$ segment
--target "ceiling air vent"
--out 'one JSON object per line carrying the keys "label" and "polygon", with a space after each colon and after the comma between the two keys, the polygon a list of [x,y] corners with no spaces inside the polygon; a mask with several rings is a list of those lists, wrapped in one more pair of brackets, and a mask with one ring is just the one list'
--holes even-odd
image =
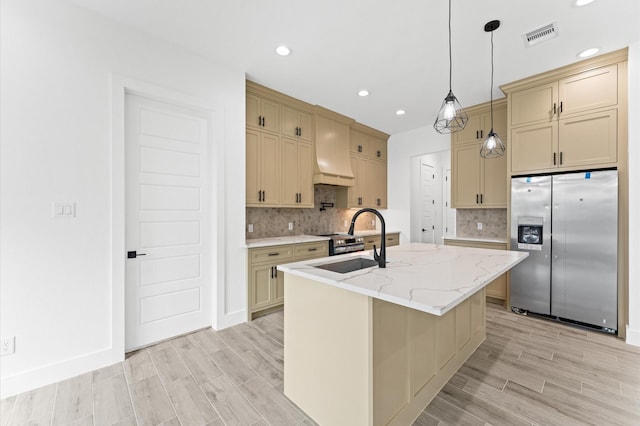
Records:
{"label": "ceiling air vent", "polygon": [[526,47],[532,46],[536,44],[556,37],[558,34],[557,22],[552,23],[548,24],[522,35]]}

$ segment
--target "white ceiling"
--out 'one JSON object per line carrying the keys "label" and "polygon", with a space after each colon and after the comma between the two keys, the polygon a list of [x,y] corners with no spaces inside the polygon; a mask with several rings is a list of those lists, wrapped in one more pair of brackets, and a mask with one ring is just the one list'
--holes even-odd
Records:
{"label": "white ceiling", "polygon": [[[431,125],[448,89],[447,0],[68,0],[75,4],[90,9],[238,70],[246,72],[247,78],[310,103],[321,105],[391,134]],[[490,100],[490,35],[483,30],[484,24],[493,19],[501,20],[501,27],[494,33],[496,97],[503,97],[496,86],[577,61],[576,53],[595,45],[603,53],[622,48],[640,39],[640,0],[598,0],[584,7],[575,7],[572,0],[452,0],[453,90],[464,107]],[[552,22],[557,22],[558,37],[528,48],[523,45],[522,34]],[[294,52],[288,57],[275,56],[274,49],[279,44],[287,44]],[[368,98],[358,98],[357,93],[362,87],[372,92]],[[408,112],[400,117],[395,115],[397,108]]]}

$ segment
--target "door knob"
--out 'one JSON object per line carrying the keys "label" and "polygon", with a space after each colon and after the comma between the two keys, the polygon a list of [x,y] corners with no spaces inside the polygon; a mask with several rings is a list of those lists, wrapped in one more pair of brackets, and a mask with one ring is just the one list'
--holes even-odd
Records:
{"label": "door knob", "polygon": [[128,251],[127,254],[127,258],[135,258],[139,256],[146,256],[146,253],[137,253],[137,251]]}

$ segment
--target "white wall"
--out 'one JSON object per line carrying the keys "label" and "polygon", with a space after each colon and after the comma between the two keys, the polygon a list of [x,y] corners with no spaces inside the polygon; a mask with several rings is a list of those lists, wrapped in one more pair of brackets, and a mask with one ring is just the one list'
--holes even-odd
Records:
{"label": "white wall", "polygon": [[640,114],[640,40],[629,47],[629,147],[628,151],[629,159],[629,272],[629,322],[627,330],[627,342],[635,345],[640,346],[640,265],[638,261],[640,257],[640,211],[640,122],[638,118]]}
{"label": "white wall", "polygon": [[401,243],[408,243],[411,238],[411,180],[412,158],[450,149],[450,135],[440,135],[430,125],[418,129],[393,135],[389,138],[388,145],[388,208],[384,213],[387,229],[400,232]]}
{"label": "white wall", "polygon": [[[1,156],[0,335],[16,337],[16,354],[0,358],[3,397],[122,360],[123,286],[119,257],[111,255],[120,251],[124,262],[124,247],[117,247],[122,236],[112,234],[118,225],[117,188],[112,187],[123,170],[114,169],[112,159],[112,98],[110,80],[112,72],[195,98],[212,107],[216,118],[216,152],[225,157],[211,161],[221,165],[212,197],[217,197],[217,259],[212,259],[218,279],[211,285],[217,297],[213,325],[220,328],[245,320],[244,191],[226,190],[244,186],[244,100],[245,74],[222,66],[58,0],[3,0],[1,12]],[[50,206],[53,201],[76,202],[76,219],[52,219]]]}

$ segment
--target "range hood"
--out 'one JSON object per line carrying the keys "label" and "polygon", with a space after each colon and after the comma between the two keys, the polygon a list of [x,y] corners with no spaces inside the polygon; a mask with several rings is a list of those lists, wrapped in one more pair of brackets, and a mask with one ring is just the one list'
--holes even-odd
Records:
{"label": "range hood", "polygon": [[356,121],[321,107],[315,106],[315,129],[316,133],[315,144],[315,156],[313,180],[313,184],[324,184],[348,187],[354,185],[355,178],[352,170],[350,156],[350,125]]}

